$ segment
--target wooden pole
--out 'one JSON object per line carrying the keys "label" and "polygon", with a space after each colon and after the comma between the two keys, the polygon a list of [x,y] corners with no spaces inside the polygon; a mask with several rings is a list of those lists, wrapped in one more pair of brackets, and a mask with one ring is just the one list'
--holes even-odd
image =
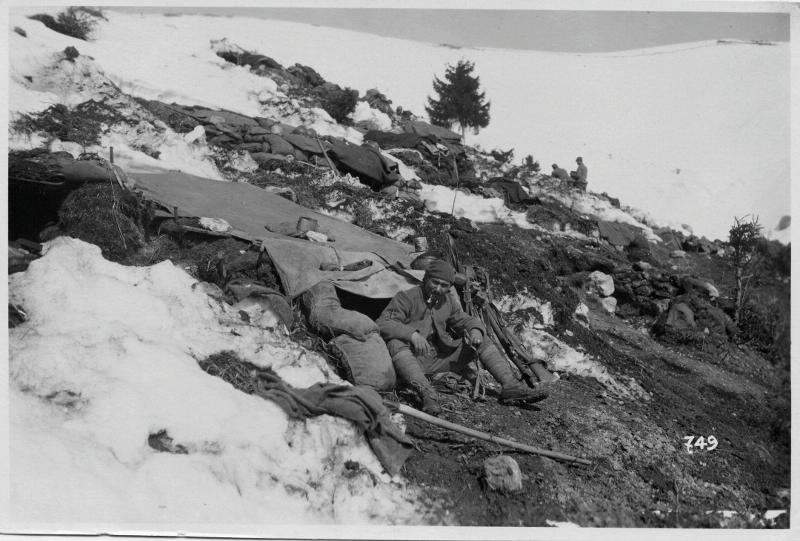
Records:
{"label": "wooden pole", "polygon": [[322,144],[319,138],[316,138],[317,143],[325,158],[329,166],[334,173],[336,177],[340,176],[338,170],[333,163],[329,157]]}
{"label": "wooden pole", "polygon": [[454,210],[456,198],[460,182],[460,179],[458,174],[456,160],[454,155],[453,157],[453,168],[457,182],[456,187],[454,191],[454,197],[451,212],[451,216],[454,216]]}
{"label": "wooden pole", "polygon": [[502,438],[497,437],[490,434],[465,427],[427,414],[412,408],[403,404],[392,404],[392,406],[397,408],[400,412],[438,426],[473,437],[508,447],[558,460],[590,466],[592,464],[589,460],[583,459],[552,451],[537,448]]}

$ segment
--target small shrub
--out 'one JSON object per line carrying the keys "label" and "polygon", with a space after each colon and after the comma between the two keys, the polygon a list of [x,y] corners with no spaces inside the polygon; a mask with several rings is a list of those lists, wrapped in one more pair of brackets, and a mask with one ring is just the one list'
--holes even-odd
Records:
{"label": "small shrub", "polygon": [[15,32],[23,37],[27,37],[27,34],[24,29],[21,28],[17,26],[18,27],[14,27],[14,30]]}
{"label": "small shrub", "polygon": [[286,70],[286,71],[298,79],[302,83],[312,88],[314,88],[325,84],[325,79],[311,67],[297,63]]}
{"label": "small shrub", "polygon": [[376,89],[371,89],[366,92],[364,100],[373,108],[382,112],[390,116],[394,113],[391,106],[392,102],[387,96]]}
{"label": "small shrub", "polygon": [[101,9],[89,7],[70,7],[66,10],[59,13],[56,17],[46,14],[37,14],[29,16],[30,19],[39,21],[52,30],[87,42],[97,23],[97,19],[106,19]]}
{"label": "small shrub", "polygon": [[336,121],[341,124],[345,124],[349,125],[351,121],[348,117],[355,109],[358,99],[359,92],[348,87],[343,89],[337,85],[328,83],[317,88],[315,91],[321,102],[321,107]]}
{"label": "small shrub", "polygon": [[757,216],[748,221],[744,218],[737,217],[729,231],[729,244],[732,249],[731,262],[734,268],[736,281],[735,296],[735,308],[734,321],[738,324],[745,303],[750,290],[758,280],[761,271],[760,267],[763,259],[757,249],[763,239],[762,232],[762,227],[758,222]]}
{"label": "small shrub", "polygon": [[74,62],[74,59],[81,55],[75,47],[69,46],[65,48],[64,53],[66,59],[71,62]]}

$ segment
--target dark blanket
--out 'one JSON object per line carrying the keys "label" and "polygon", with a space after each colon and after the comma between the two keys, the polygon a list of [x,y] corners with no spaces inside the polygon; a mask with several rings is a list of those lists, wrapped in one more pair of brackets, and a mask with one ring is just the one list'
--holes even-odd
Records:
{"label": "dark blanket", "polygon": [[258,367],[247,362],[230,359],[221,360],[212,358],[200,362],[200,366],[208,373],[220,377],[238,389],[274,402],[292,419],[302,419],[327,414],[345,418],[355,423],[364,433],[368,442],[376,456],[390,475],[397,474],[413,449],[413,442],[391,420],[389,410],[385,407],[379,393],[368,387],[318,383],[304,389],[295,389],[284,382],[271,369]]}
{"label": "dark blanket", "polygon": [[522,203],[533,202],[533,200],[522,188],[518,182],[506,180],[502,178],[498,178],[489,181],[489,186],[505,194],[508,203]]}
{"label": "dark blanket", "polygon": [[393,184],[401,179],[398,169],[397,164],[385,158],[376,150],[366,145],[361,146],[350,144],[340,140],[334,140],[329,155],[334,159],[341,170],[355,175],[365,184],[376,190]]}

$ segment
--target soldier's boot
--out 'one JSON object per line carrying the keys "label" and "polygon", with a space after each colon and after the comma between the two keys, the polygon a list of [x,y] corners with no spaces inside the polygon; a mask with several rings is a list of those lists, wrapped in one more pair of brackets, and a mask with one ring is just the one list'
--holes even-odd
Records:
{"label": "soldier's boot", "polygon": [[512,403],[516,402],[531,403],[537,402],[548,398],[548,393],[544,386],[535,388],[531,388],[523,382],[516,379],[507,360],[503,357],[494,345],[490,344],[484,348],[480,355],[480,359],[483,364],[496,380],[501,384],[502,388],[500,398],[500,403]]}
{"label": "soldier's boot", "polygon": [[402,355],[402,354],[393,359],[396,372],[415,394],[419,402],[422,411],[431,415],[439,415],[442,410],[438,400],[438,395],[428,380],[418,359],[412,355]]}
{"label": "soldier's boot", "polygon": [[438,401],[438,395],[429,383],[422,384],[417,382],[410,383],[410,386],[415,392],[420,402],[420,406],[422,411],[431,415],[436,416],[441,415],[442,409]]}

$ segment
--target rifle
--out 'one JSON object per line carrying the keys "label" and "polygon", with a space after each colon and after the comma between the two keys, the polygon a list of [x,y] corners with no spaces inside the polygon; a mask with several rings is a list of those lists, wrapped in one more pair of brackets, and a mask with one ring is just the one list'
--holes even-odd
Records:
{"label": "rifle", "polygon": [[[464,293],[463,291],[465,308],[466,313],[471,316],[476,316],[476,311],[472,299],[471,289],[472,285],[470,267],[463,265],[460,270],[464,274],[465,278]],[[482,366],[479,355],[477,353],[477,349],[469,343],[469,338],[465,333],[465,340],[468,346],[472,348],[475,354],[476,370],[476,377],[472,395],[473,401],[486,392],[481,383],[481,370]]]}
{"label": "rifle", "polygon": [[541,361],[534,359],[533,357],[509,329],[498,308],[493,304],[492,300],[488,274],[485,269],[481,269],[486,286],[487,294],[480,311],[482,319],[488,331],[490,330],[495,342],[513,365],[517,368],[525,382],[533,389],[538,381],[548,382],[553,380],[553,376],[546,368]]}
{"label": "rifle", "polygon": [[[465,282],[463,288],[463,298],[465,311],[468,315],[473,316],[477,314],[472,299],[472,291],[471,293],[472,282],[471,278],[474,274],[470,272],[471,267],[459,264],[454,238],[448,234],[447,237],[447,245],[449,248],[449,257],[454,268],[464,275]],[[476,349],[471,345],[467,332],[463,338],[465,345],[473,350],[476,364],[477,372],[472,394],[473,400],[477,400],[479,396],[485,395],[485,390],[481,384],[480,376],[482,366]]]}

